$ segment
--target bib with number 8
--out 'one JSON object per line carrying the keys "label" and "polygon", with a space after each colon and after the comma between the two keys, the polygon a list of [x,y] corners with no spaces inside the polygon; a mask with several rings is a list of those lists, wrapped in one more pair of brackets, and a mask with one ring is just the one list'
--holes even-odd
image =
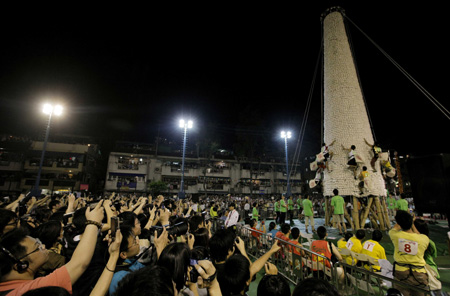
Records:
{"label": "bib with number 8", "polygon": [[417,255],[418,251],[418,242],[406,240],[406,239],[399,238],[398,245],[399,251],[403,253],[405,253],[409,255]]}

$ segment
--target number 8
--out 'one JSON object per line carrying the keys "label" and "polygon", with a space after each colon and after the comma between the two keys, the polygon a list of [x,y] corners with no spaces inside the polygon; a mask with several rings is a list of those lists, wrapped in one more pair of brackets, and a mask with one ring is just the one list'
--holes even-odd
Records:
{"label": "number 8", "polygon": [[411,251],[411,246],[409,244],[405,244],[404,247],[405,252],[410,253]]}

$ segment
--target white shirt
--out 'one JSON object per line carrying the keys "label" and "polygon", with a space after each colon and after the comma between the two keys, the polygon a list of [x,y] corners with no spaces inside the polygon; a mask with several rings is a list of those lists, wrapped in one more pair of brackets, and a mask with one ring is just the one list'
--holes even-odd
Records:
{"label": "white shirt", "polygon": [[250,209],[250,204],[248,203],[247,202],[244,206],[244,210],[249,211]]}
{"label": "white shirt", "polygon": [[348,159],[350,160],[355,158],[355,154],[353,150],[351,150],[348,155]]}
{"label": "white shirt", "polygon": [[233,226],[237,224],[239,216],[239,214],[235,209],[229,213],[227,218],[225,222],[225,225],[227,228]]}

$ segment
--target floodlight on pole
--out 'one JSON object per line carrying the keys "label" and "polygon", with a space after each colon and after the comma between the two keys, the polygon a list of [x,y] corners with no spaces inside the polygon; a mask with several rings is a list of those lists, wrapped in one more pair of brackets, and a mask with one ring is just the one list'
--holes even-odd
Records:
{"label": "floodlight on pole", "polygon": [[185,156],[187,137],[187,129],[193,127],[193,123],[192,120],[187,121],[187,122],[183,119],[182,118],[179,122],[179,126],[184,129],[183,143],[182,160],[182,171],[180,188],[179,195],[178,194],[179,199],[184,199],[185,197],[184,184],[184,172],[185,160]]}
{"label": "floodlight on pole", "polygon": [[292,136],[290,131],[284,132],[286,131],[282,131],[281,134],[281,139],[282,137],[285,141],[285,149],[286,165],[287,183],[287,188],[286,192],[285,197],[288,198],[291,196],[290,181],[290,177],[288,163],[288,148],[287,139],[292,137],[290,136]]}
{"label": "floodlight on pole", "polygon": [[49,135],[52,116],[53,115],[59,116],[62,114],[63,106],[59,105],[54,106],[50,104],[44,104],[43,109],[43,113],[48,115],[48,121],[46,129],[45,139],[43,145],[38,174],[36,180],[34,189],[36,193],[36,194],[40,193],[39,187],[42,169],[45,153]]}

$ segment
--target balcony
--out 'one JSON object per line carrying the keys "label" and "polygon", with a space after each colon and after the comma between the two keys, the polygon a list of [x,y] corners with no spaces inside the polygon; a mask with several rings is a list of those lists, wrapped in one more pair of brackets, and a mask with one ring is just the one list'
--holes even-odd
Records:
{"label": "balcony", "polygon": [[21,162],[5,161],[0,161],[0,170],[5,171],[21,171],[22,169],[22,164]]}
{"label": "balcony", "polygon": [[[65,172],[70,169],[73,173],[77,173],[82,171],[83,167],[83,164],[74,162],[75,163],[65,163],[53,161],[44,161],[43,166],[43,170],[49,170],[57,172]],[[30,162],[28,159],[27,161],[25,161],[24,169],[27,170],[38,170],[39,168],[39,163],[34,162]]]}

